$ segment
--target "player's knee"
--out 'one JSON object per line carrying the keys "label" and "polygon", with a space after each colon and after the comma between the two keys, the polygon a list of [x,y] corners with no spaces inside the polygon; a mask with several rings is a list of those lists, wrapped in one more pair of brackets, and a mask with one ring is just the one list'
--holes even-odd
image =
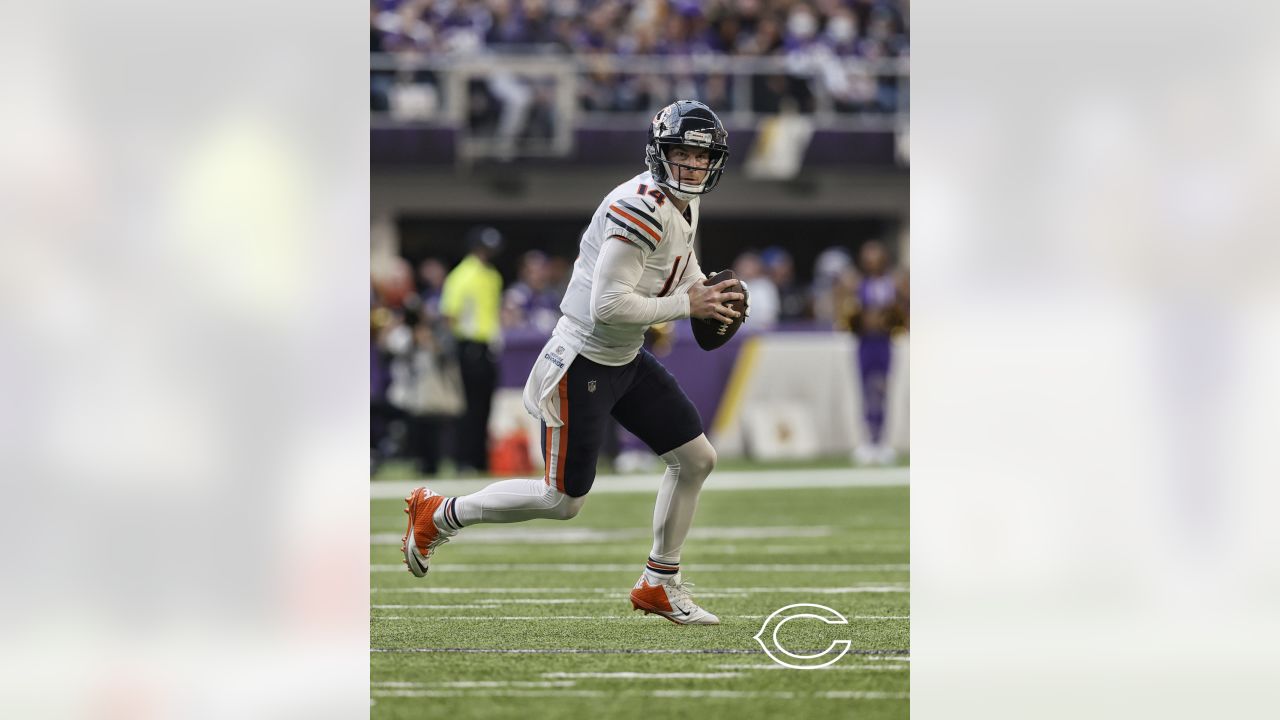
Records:
{"label": "player's knee", "polygon": [[545,499],[547,511],[545,516],[550,519],[567,520],[574,518],[581,509],[586,500],[586,496],[574,497],[560,491],[553,486],[548,486]]}
{"label": "player's knee", "polygon": [[569,520],[577,516],[586,501],[586,496],[576,497],[565,495],[563,500],[559,503],[558,508],[559,512],[556,518],[562,520]]}
{"label": "player's knee", "polygon": [[718,458],[714,449],[704,436],[688,444],[680,455],[682,474],[702,479],[708,476],[714,468]]}
{"label": "player's knee", "polygon": [[704,478],[713,471],[717,463],[718,459],[717,453],[709,443],[706,443],[703,451],[701,454],[699,466],[700,473]]}

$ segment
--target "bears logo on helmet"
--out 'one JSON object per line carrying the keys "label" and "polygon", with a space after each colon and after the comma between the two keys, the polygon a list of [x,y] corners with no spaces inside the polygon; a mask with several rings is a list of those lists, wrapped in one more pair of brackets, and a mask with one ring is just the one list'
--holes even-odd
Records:
{"label": "bears logo on helmet", "polygon": [[[727,141],[728,134],[718,116],[706,105],[698,101],[682,100],[666,106],[655,115],[649,130],[646,151],[646,163],[652,177],[674,196],[686,201],[709,192],[719,183],[729,152]],[[706,168],[675,163],[667,158],[666,149],[680,145],[707,148],[710,162]],[[672,167],[680,167],[692,170],[706,170],[706,176],[696,185],[681,183],[673,177]]]}

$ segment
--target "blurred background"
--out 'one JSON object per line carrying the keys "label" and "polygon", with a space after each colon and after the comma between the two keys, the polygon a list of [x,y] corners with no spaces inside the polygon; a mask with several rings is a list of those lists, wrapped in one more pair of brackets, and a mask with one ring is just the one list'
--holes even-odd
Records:
{"label": "blurred background", "polygon": [[[646,346],[674,373],[697,406],[722,459],[843,466],[903,464],[909,455],[909,4],[904,0],[724,0],[719,2],[524,0],[459,1],[377,0],[370,5],[371,217],[371,469],[376,478],[438,473],[514,475],[541,471],[538,427],[518,399],[529,369],[556,321],[582,231],[605,193],[642,170],[647,124],[658,109],[677,99],[700,99],[727,124],[731,154],[724,180],[704,201],[696,249],[704,272],[731,268],[750,283],[752,318],[730,344],[711,354],[696,347],[686,320],[651,328]],[[439,302],[452,272],[481,233],[495,240],[483,256],[502,277],[498,323],[467,338],[455,335]],[[604,471],[655,470],[657,459],[635,438],[617,427],[603,455]],[[476,426],[488,428],[486,448],[474,448]]]}

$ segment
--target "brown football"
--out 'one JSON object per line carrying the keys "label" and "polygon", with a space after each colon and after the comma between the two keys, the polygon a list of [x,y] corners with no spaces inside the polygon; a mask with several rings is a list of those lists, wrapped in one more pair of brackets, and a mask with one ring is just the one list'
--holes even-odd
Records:
{"label": "brown football", "polygon": [[[745,318],[746,299],[732,301],[727,305],[733,310],[744,314],[737,317],[731,324],[725,324],[718,321],[694,318],[690,318],[692,328],[695,339],[701,348],[708,351],[716,349],[728,342],[742,325]],[[703,285],[711,286],[728,279],[736,279],[735,273],[731,270],[726,270],[705,279]],[[743,291],[744,297],[748,294]],[[741,290],[740,284],[737,289]]]}

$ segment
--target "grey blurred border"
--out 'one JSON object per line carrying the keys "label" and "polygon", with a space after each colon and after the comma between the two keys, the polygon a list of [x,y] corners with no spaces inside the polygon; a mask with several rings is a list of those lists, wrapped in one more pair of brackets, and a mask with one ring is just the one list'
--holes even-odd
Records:
{"label": "grey blurred border", "polygon": [[358,3],[233,1],[195,5],[136,0],[131,2],[7,3],[0,10],[0,471],[6,489],[0,520],[4,548],[0,600],[0,715],[7,717],[359,717],[368,712],[366,376],[368,173],[366,9]]}
{"label": "grey blurred border", "polygon": [[1272,437],[1280,391],[1280,307],[1276,236],[1280,114],[1275,5],[1249,3],[1086,2],[913,2],[913,322],[912,715],[917,718],[1215,718],[1276,716],[1276,658],[1280,468]]}
{"label": "grey blurred border", "polygon": [[[0,476],[5,480],[0,710],[10,717],[356,717],[368,712],[364,347],[368,228],[365,10],[360,4],[235,2],[186,7],[146,2],[5,5],[0,11],[0,329]],[[1277,556],[1275,424],[1280,350],[1275,224],[1280,117],[1274,6],[1254,3],[915,3],[913,8],[914,406],[913,449],[913,715],[920,718],[1253,717],[1274,708]]]}

